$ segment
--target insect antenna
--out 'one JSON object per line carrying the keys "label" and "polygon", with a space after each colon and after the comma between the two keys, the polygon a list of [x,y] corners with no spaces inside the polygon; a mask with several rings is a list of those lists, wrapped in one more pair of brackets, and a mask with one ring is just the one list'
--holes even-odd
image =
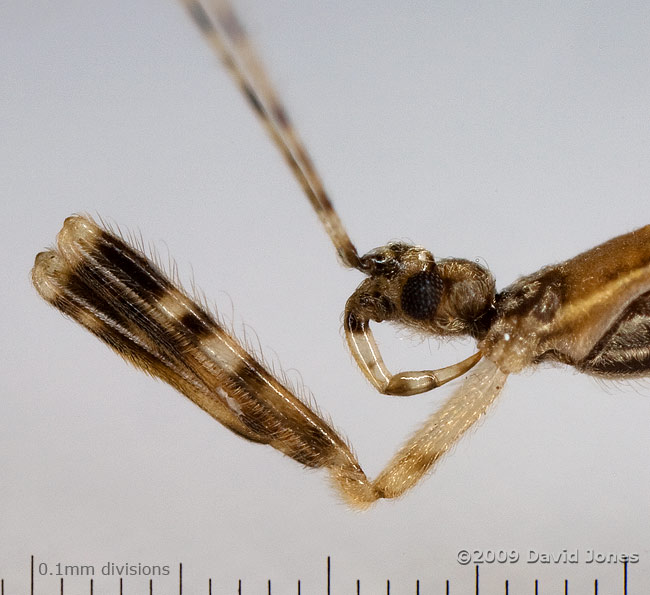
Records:
{"label": "insect antenna", "polygon": [[227,0],[212,0],[210,14],[198,0],[180,0],[206,40],[221,60],[288,164],[307,197],[333,243],[342,262],[347,267],[361,269],[362,265],[358,254],[348,235],[325,190],[323,183],[282,102],[267,77],[261,61],[258,57],[250,39]]}

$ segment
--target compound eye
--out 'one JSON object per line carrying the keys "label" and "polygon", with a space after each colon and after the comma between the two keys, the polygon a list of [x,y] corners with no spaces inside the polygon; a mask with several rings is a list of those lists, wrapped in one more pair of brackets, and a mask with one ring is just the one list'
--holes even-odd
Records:
{"label": "compound eye", "polygon": [[436,310],[440,301],[443,288],[443,281],[434,270],[432,271],[425,271],[417,273],[408,278],[402,289],[401,298],[401,306],[404,313],[413,318],[419,320],[424,320],[432,317]]}

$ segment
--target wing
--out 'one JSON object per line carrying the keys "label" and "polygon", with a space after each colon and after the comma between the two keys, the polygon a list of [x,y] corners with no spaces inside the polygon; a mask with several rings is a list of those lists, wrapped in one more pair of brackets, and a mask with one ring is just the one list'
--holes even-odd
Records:
{"label": "wing", "polygon": [[578,368],[587,373],[613,378],[618,378],[646,376],[650,373],[650,291],[640,296],[627,306],[619,318],[593,348],[589,355],[577,364]]}

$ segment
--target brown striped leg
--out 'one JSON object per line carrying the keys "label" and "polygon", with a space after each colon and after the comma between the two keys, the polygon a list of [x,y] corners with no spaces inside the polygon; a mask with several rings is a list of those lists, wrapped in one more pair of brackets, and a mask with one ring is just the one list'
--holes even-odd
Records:
{"label": "brown striped leg", "polygon": [[233,432],[252,441],[268,444],[307,467],[328,469],[337,489],[350,504],[363,508],[378,499],[398,496],[417,482],[450,447],[481,415],[498,394],[505,378],[491,362],[482,363],[444,406],[429,419],[374,482],[369,481],[345,441],[311,408],[288,389],[230,335],[219,322],[172,282],[140,252],[87,218],[76,216],[67,219],[59,235],[57,249],[38,254],[32,273],[33,283],[43,298],[95,334],[128,361],[148,373],[169,383]]}
{"label": "brown striped leg", "polygon": [[228,333],[213,315],[207,312],[171,281],[143,254],[87,218],[75,216],[67,219],[58,237],[57,249],[38,254],[32,273],[33,284],[43,298],[92,332],[130,362],[144,371],[169,383],[235,433],[252,441],[269,444],[305,466],[335,469],[335,477],[340,490],[348,500],[359,505],[372,501],[378,497],[344,440],[324,421],[271,374]]}

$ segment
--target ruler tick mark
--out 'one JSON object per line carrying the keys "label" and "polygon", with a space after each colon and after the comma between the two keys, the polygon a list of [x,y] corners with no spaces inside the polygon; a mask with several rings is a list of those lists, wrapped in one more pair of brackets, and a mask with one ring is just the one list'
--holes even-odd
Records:
{"label": "ruler tick mark", "polygon": [[328,554],[327,559],[327,595],[331,595],[331,560],[330,556]]}

